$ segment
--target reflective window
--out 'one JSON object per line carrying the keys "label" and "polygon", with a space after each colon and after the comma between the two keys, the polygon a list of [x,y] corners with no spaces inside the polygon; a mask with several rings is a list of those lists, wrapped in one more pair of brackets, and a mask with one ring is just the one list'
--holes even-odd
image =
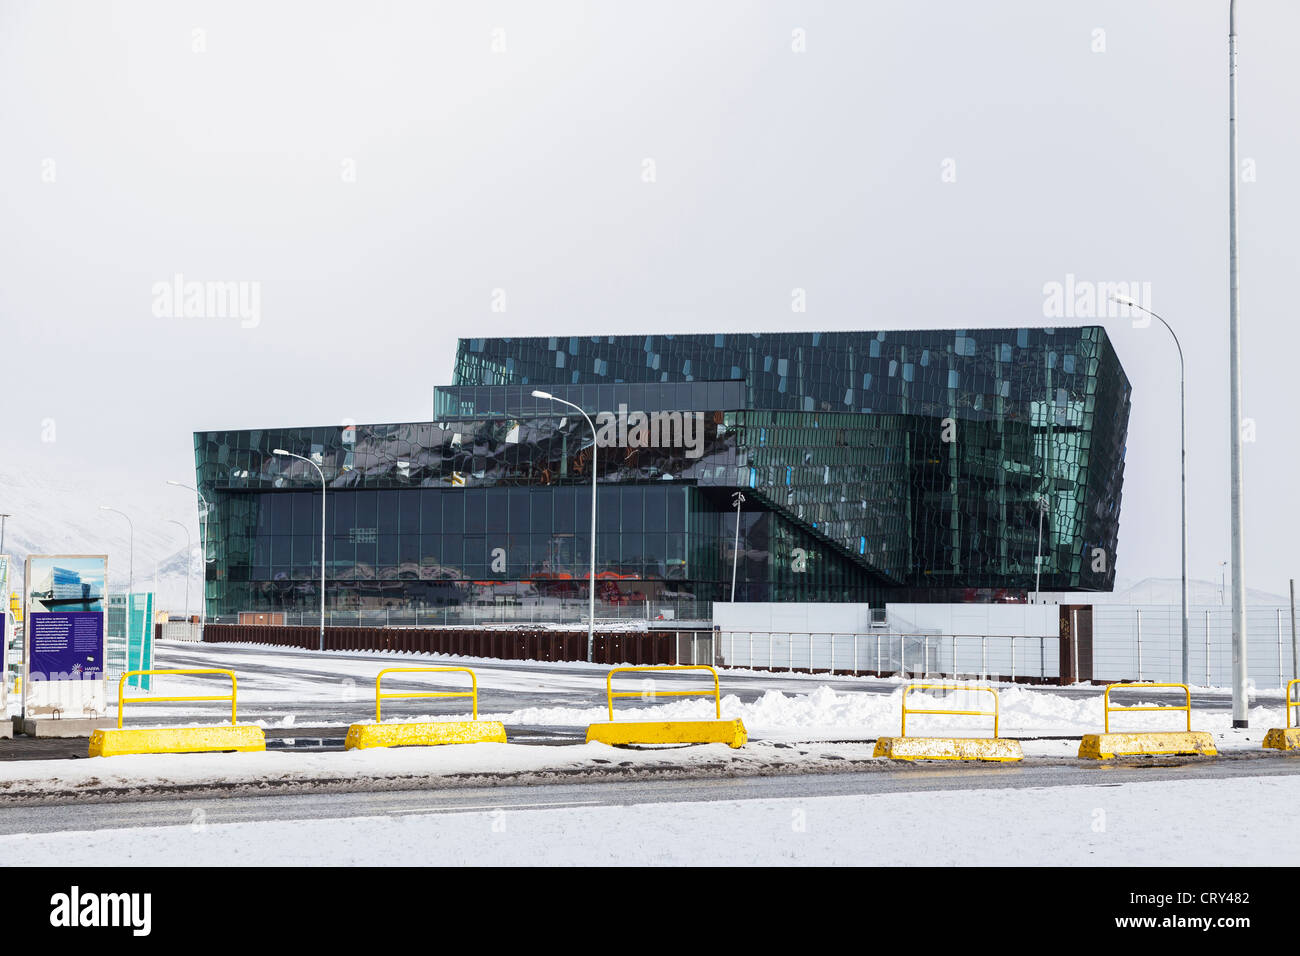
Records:
{"label": "reflective window", "polygon": [[465,534],[483,534],[486,530],[486,496],[482,488],[465,489],[464,495],[465,503]]}
{"label": "reflective window", "polygon": [[443,518],[442,529],[444,534],[461,534],[465,531],[464,492],[452,490],[443,494]]}

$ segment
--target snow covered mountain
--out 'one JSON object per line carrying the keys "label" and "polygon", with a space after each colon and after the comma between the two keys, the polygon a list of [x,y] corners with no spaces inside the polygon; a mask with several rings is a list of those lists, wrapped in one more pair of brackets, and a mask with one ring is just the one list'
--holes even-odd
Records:
{"label": "snow covered mountain", "polygon": [[[4,522],[3,549],[14,560],[10,591],[21,590],[23,563],[28,554],[108,554],[110,590],[125,590],[131,580],[136,591],[156,590],[156,608],[174,613],[184,612],[187,568],[191,570],[189,596],[191,613],[198,613],[200,542],[197,509],[193,493],[165,484],[164,479],[114,487],[85,478],[49,473],[48,468],[11,466],[0,469],[0,512],[11,515]],[[101,509],[100,504],[120,510],[130,518]],[[190,554],[187,550],[185,529],[189,530]]]}
{"label": "snow covered mountain", "polygon": [[[1149,577],[1136,582],[1117,580],[1115,591],[1109,595],[1089,595],[1089,600],[1095,603],[1142,604],[1181,604],[1181,580],[1177,578],[1165,578]],[[1230,578],[1221,588],[1221,581],[1188,580],[1188,603],[1192,606],[1210,606],[1231,603]],[[1247,604],[1251,606],[1276,606],[1289,604],[1289,596],[1247,587]]]}

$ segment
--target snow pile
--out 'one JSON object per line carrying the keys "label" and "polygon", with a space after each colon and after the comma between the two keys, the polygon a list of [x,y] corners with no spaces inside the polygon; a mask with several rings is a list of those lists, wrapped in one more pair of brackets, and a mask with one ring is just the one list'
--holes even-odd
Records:
{"label": "snow pile", "polygon": [[503,777],[524,774],[564,774],[567,779],[576,771],[725,771],[729,773],[757,773],[775,768],[826,768],[823,758],[833,753],[837,770],[849,760],[870,761],[873,746],[815,744],[797,749],[758,743],[734,750],[722,744],[626,749],[595,743],[561,747],[487,743],[450,746],[386,748],[332,752],[267,751],[223,753],[125,755],[71,760],[62,759],[0,761],[0,796],[84,793],[136,787],[262,786],[269,780],[277,783],[300,782],[376,781],[380,791],[386,782],[416,779],[424,785],[454,785],[458,778]]}
{"label": "snow pile", "polygon": [[[723,719],[741,718],[752,735],[767,738],[830,739],[867,738],[899,734],[903,687],[891,694],[838,692],[824,685],[805,695],[789,696],[773,689],[749,704],[730,694],[722,698]],[[1014,686],[999,688],[1000,716],[999,731],[1002,736],[1071,735],[1102,732],[1103,724],[1102,694],[1077,698],[1056,692]],[[488,717],[510,725],[576,726],[610,719],[607,708],[554,708],[529,708]],[[708,698],[693,698],[632,709],[622,700],[615,703],[615,719],[656,720],[714,719],[714,701]],[[992,735],[992,718],[909,715],[908,734],[941,736]],[[915,692],[908,695],[908,709],[992,710],[992,695],[971,689],[953,693]],[[1143,712],[1112,714],[1112,730],[1180,730],[1186,728],[1183,712],[1171,710],[1167,713]],[[1192,727],[1198,730],[1225,730],[1231,727],[1230,710],[1199,710],[1193,705]],[[1252,726],[1283,726],[1282,707],[1256,707],[1249,713]],[[1123,697],[1122,705],[1169,703],[1169,699],[1147,699],[1135,693]]]}

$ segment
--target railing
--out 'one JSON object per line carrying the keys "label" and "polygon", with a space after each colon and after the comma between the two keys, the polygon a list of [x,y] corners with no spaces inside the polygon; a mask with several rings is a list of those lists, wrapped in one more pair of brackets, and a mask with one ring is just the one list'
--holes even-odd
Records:
{"label": "railing", "polygon": [[[607,673],[607,693],[610,721],[614,720],[613,702],[615,697],[625,698],[636,697],[643,699],[673,696],[705,696],[711,694],[715,699],[715,715],[720,720],[720,686],[717,671],[713,667],[702,665],[659,665],[647,666],[615,667]],[[680,671],[685,670],[700,670],[709,672],[713,678],[713,688],[711,692],[706,690],[666,691],[655,688],[644,688],[638,691],[612,691],[612,679],[616,673],[629,672],[649,672]]]}
{"label": "railing", "polygon": [[[656,629],[621,630],[603,629],[596,633],[595,647],[589,653],[586,629],[534,628],[340,627],[326,629],[324,644],[327,651],[383,651],[493,658],[505,660],[580,661],[614,665],[632,664],[641,665],[679,663],[676,657],[678,633]],[[214,643],[233,642],[316,650],[321,642],[318,626],[237,625],[208,623],[203,640]]]}
{"label": "railing", "polygon": [[[1099,603],[1093,607],[1093,676],[1095,680],[1150,681],[1182,681],[1182,613],[1178,604],[1143,604],[1139,606]],[[1257,690],[1276,690],[1281,697],[1288,680],[1300,677],[1292,668],[1292,650],[1295,639],[1291,631],[1289,607],[1275,604],[1246,606],[1248,676]],[[1188,610],[1188,682],[1200,686],[1229,688],[1232,683],[1233,609],[1227,605],[1192,604]]]}
{"label": "railing", "polygon": [[[459,605],[440,608],[394,608],[335,610],[326,610],[326,627],[466,626],[489,624],[561,624],[586,625],[588,605],[585,600],[579,603],[549,604],[525,604]],[[646,624],[659,628],[685,622],[696,625],[711,621],[712,603],[705,601],[673,601],[651,600],[618,605],[598,602],[596,613],[597,627],[604,627],[611,623]],[[285,625],[316,626],[320,621],[320,613],[318,609],[257,611]],[[237,614],[209,616],[208,623],[241,624]]]}
{"label": "railing", "polygon": [[[472,699],[473,719],[478,720],[477,677],[472,669],[460,667],[425,667],[423,668],[389,668],[380,671],[376,678],[376,723],[381,722],[381,704],[383,699],[424,698],[458,698],[467,697]],[[391,673],[434,673],[436,672],[464,672],[470,675],[472,684],[471,691],[451,692],[442,691],[424,692],[402,692],[382,694],[380,686],[383,675]]]}
{"label": "railing", "polygon": [[198,622],[176,621],[168,621],[161,625],[160,639],[187,642],[202,642],[202,627]]}
{"label": "railing", "polygon": [[[908,714],[960,716],[991,716],[993,720],[993,739],[999,738],[999,728],[1000,706],[997,691],[992,688],[947,684],[911,684],[905,688],[902,698],[901,736],[906,738],[906,723]],[[913,690],[948,690],[986,692],[992,694],[995,708],[991,711],[982,711],[939,709],[920,709],[907,707],[907,697]]]}
{"label": "railing", "polygon": [[680,630],[677,634],[677,661],[683,664],[687,663],[695,665],[707,663],[715,663],[715,648],[713,632]]}
{"label": "railing", "polygon": [[[1115,683],[1107,686],[1103,695],[1104,717],[1104,731],[1109,734],[1109,718],[1111,712],[1134,711],[1187,711],[1187,730],[1191,732],[1191,699],[1190,690],[1187,685],[1176,683]],[[1133,689],[1180,688],[1186,694],[1185,705],[1158,705],[1114,706],[1110,704],[1109,700],[1112,689]]]}
{"label": "railing", "polygon": [[716,632],[718,661],[726,666],[775,670],[884,675],[913,673],[941,677],[974,676],[1015,681],[1050,681],[1059,677],[1059,636],[956,634],[909,634],[882,630],[867,632],[813,632],[729,630]]}
{"label": "railing", "polygon": [[[124,703],[187,702],[229,701],[231,705],[231,724],[236,725],[236,708],[237,680],[233,671],[222,669],[148,669],[128,671],[122,674],[119,681],[117,725],[120,730],[123,725]],[[127,678],[138,675],[200,675],[202,674],[222,674],[228,676],[231,682],[231,691],[230,695],[214,696],[198,696],[127,698],[123,696],[124,688]]]}
{"label": "railing", "polygon": [[1291,729],[1291,716],[1292,708],[1300,707],[1300,699],[1293,701],[1292,691],[1293,687],[1300,685],[1300,679],[1294,679],[1288,682],[1286,689],[1286,729]]}

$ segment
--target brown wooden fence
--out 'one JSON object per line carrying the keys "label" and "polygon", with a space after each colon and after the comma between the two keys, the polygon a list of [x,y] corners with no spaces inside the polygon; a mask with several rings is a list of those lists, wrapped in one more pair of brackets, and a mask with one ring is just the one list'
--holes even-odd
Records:
{"label": "brown wooden fence", "polygon": [[[584,661],[588,658],[586,632],[518,629],[326,627],[324,643],[326,650],[389,651],[444,654],[509,660]],[[604,664],[677,664],[677,632],[649,631],[596,633],[594,662]],[[301,626],[207,624],[204,629],[204,642],[232,642],[315,649],[320,643],[319,627]]]}

